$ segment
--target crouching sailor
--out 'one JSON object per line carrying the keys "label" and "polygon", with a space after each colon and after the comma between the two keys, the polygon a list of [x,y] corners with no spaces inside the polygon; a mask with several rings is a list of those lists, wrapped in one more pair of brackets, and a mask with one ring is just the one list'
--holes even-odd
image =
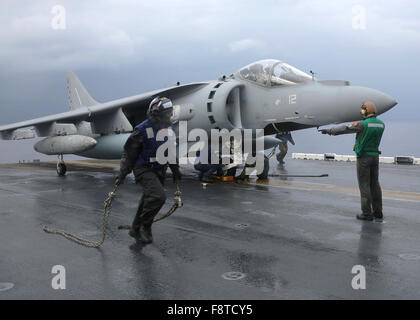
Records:
{"label": "crouching sailor", "polygon": [[215,153],[214,151],[215,156],[217,156],[217,163],[213,163],[211,162],[212,158],[212,152],[210,148],[209,147],[208,152],[205,152],[205,150],[200,151],[200,154],[199,158],[198,156],[194,165],[195,170],[199,171],[199,179],[200,181],[210,183],[214,181],[209,177],[216,172],[218,175],[222,175],[222,167],[220,164],[219,156],[216,151]]}
{"label": "crouching sailor", "polygon": [[[171,99],[157,97],[151,101],[148,111],[148,119],[144,121],[136,127],[125,143],[120,165],[120,172],[116,180],[117,184],[121,184],[129,173],[133,171],[136,183],[142,186],[143,193],[134,219],[128,235],[144,243],[150,243],[153,241],[152,232],[152,224],[154,219],[166,201],[166,195],[164,189],[164,182],[167,169],[168,163],[162,163],[156,159],[158,148],[168,140],[167,135],[164,140],[157,139],[158,132],[165,129],[172,132],[171,119],[173,109]],[[174,183],[181,178],[178,164],[174,163],[169,163],[173,175]],[[164,152],[171,152],[171,148]],[[176,155],[174,154],[172,159],[176,159]],[[176,149],[172,151],[176,154]]]}

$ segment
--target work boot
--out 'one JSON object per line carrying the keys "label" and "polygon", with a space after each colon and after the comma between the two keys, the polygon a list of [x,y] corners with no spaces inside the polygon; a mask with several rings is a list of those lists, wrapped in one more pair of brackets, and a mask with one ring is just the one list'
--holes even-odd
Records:
{"label": "work boot", "polygon": [[236,180],[249,180],[249,175],[246,175],[245,172],[245,168],[237,178],[236,176]]}
{"label": "work boot", "polygon": [[380,223],[384,222],[383,221],[383,215],[381,212],[380,214],[374,213],[374,221]]}
{"label": "work boot", "polygon": [[374,217],[379,219],[383,219],[383,215],[382,212],[378,213],[374,212],[373,215]]}
{"label": "work boot", "polygon": [[277,155],[277,160],[280,165],[286,164],[285,163],[283,160],[284,159],[282,159],[278,156]]}
{"label": "work boot", "polygon": [[139,230],[140,235],[140,239],[143,243],[148,244],[153,242],[153,238],[152,233],[151,226],[141,225]]}
{"label": "work boot", "polygon": [[130,236],[137,240],[140,240],[140,234],[139,230],[134,230],[136,229],[131,228],[128,233]]}
{"label": "work boot", "polygon": [[368,221],[373,221],[373,215],[370,215],[362,213],[363,214],[358,214],[356,217],[358,218],[356,219]]}

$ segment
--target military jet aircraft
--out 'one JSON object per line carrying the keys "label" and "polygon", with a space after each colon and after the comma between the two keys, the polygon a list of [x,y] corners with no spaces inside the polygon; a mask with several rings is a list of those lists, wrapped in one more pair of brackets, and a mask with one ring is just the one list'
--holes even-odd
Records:
{"label": "military jet aircraft", "polygon": [[67,86],[70,111],[13,124],[0,126],[0,138],[8,140],[47,137],[33,146],[36,151],[49,155],[58,155],[57,173],[62,176],[66,171],[63,155],[70,154],[99,159],[120,159],[124,144],[133,128],[145,119],[149,103],[156,96],[166,96],[172,100],[174,105],[173,122],[187,121],[188,131],[199,127],[208,131],[212,129],[264,129],[264,148],[269,149],[281,142],[272,135],[282,132],[287,132],[335,123],[354,121],[360,119],[360,107],[364,101],[372,101],[376,104],[378,113],[382,114],[398,103],[391,96],[373,89],[350,85],[349,81],[335,80],[320,80],[282,61],[269,59],[252,63],[229,76],[223,76],[217,80],[192,83],[174,86],[104,103],[98,102],[91,97],[74,73],[67,73]]}

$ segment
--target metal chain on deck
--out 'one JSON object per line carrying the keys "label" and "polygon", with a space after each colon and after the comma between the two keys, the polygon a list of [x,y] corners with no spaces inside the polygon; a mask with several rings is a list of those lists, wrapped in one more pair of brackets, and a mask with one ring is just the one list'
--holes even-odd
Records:
{"label": "metal chain on deck", "polygon": [[88,247],[96,248],[103,244],[106,234],[106,230],[108,222],[112,207],[112,202],[116,194],[119,184],[115,183],[113,191],[109,193],[107,198],[104,202],[104,210],[102,222],[102,236],[100,240],[95,242],[85,239],[70,233],[63,230],[55,229],[50,229],[46,226],[42,229],[47,233],[60,235],[80,245]]}
{"label": "metal chain on deck", "polygon": [[[46,226],[42,229],[47,233],[60,235],[76,243],[87,247],[96,248],[100,246],[104,243],[106,235],[106,231],[110,214],[111,212],[113,199],[115,198],[119,185],[116,181],[113,191],[108,194],[108,196],[104,202],[104,210],[102,222],[102,235],[101,239],[95,242],[80,237],[70,233],[63,230],[55,229],[51,229]],[[161,217],[154,220],[154,222],[160,221],[172,215],[175,210],[183,205],[181,198],[181,194],[178,181],[176,181],[175,203],[173,205],[167,213]]]}
{"label": "metal chain on deck", "polygon": [[182,207],[183,205],[181,197],[181,192],[179,188],[179,184],[177,180],[176,183],[175,199],[174,197],[175,202],[174,203],[168,212],[164,215],[158,218],[153,219],[153,223],[155,223],[164,219],[168,217],[173,214],[176,210],[178,208]]}
{"label": "metal chain on deck", "polygon": [[[180,182],[176,181],[176,190],[174,195],[175,195],[174,199],[175,201],[174,203],[167,213],[160,217],[154,219],[152,223],[155,223],[164,219],[172,215],[176,210],[178,208],[182,207],[183,205],[181,197],[182,194],[179,187],[179,183]],[[128,225],[120,225],[119,227],[118,225],[118,230],[130,230],[132,226]]]}

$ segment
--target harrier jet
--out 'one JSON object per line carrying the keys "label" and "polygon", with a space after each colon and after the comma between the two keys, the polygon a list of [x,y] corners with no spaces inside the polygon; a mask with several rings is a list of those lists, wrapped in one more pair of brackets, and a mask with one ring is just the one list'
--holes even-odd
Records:
{"label": "harrier jet", "polygon": [[148,106],[152,99],[157,96],[166,96],[172,100],[174,106],[173,117],[175,132],[180,121],[187,121],[188,130],[199,128],[209,131],[213,129],[264,129],[264,148],[269,149],[281,142],[272,135],[283,132],[287,132],[335,123],[354,121],[360,119],[360,107],[365,100],[374,101],[379,115],[398,104],[391,96],[370,88],[350,85],[349,81],[337,80],[320,80],[290,65],[279,60],[270,59],[251,63],[228,77],[224,76],[216,80],[177,85],[133,96],[102,103],[95,100],[91,97],[74,73],[69,72],[67,76],[67,86],[70,111],[8,125],[0,126],[0,139],[13,140],[46,137],[33,146],[36,151],[45,154],[58,156],[57,174],[63,175],[66,170],[62,155],[70,154],[99,159],[120,159],[124,144],[134,127],[146,119]]}

